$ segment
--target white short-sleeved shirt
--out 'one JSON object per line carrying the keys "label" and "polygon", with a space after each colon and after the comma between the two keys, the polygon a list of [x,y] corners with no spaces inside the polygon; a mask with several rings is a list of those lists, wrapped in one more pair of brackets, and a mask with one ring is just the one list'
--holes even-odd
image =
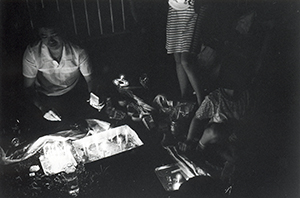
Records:
{"label": "white short-sleeved shirt", "polygon": [[82,49],[77,46],[67,42],[63,42],[63,49],[62,56],[60,62],[55,61],[51,56],[47,46],[40,41],[36,44],[32,46],[28,46],[24,53],[23,60],[23,76],[30,78],[36,78],[35,85],[38,91],[48,96],[57,96],[62,95],[74,88],[78,81],[80,77],[80,73],[84,76],[88,76],[92,74],[92,69],[89,63],[89,59],[87,54],[84,49]]}

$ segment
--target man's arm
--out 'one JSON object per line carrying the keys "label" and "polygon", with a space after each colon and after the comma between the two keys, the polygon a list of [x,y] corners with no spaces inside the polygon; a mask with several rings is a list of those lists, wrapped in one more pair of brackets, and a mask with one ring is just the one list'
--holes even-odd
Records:
{"label": "man's arm", "polygon": [[36,78],[32,78],[24,77],[24,85],[25,89],[28,88],[33,87],[33,83],[34,84]]}
{"label": "man's arm", "polygon": [[34,89],[34,83],[36,78],[32,78],[24,77],[24,83],[25,93],[28,100],[33,103],[36,107],[42,111],[43,111],[43,108],[41,103],[39,99],[35,90]]}
{"label": "man's arm", "polygon": [[25,96],[27,100],[35,105],[44,115],[43,117],[48,120],[53,121],[61,121],[61,119],[59,115],[56,111],[56,110],[46,107],[42,102],[38,94],[35,89],[34,85],[36,78],[36,77],[38,70],[36,59],[33,52],[32,48],[28,46],[24,53],[23,58],[23,75],[24,79],[23,84],[24,88]]}
{"label": "man's arm", "polygon": [[36,79],[37,71],[38,73],[37,65],[33,50],[30,46],[28,46],[24,53],[23,58],[23,83],[25,94],[27,100],[32,103],[41,110],[42,110],[41,102],[39,101],[38,96],[35,90],[34,84]]}
{"label": "man's arm", "polygon": [[79,67],[80,71],[84,78],[86,82],[88,87],[88,91],[91,92],[93,91],[93,77],[92,79],[93,71],[92,66],[90,61],[89,56],[86,51],[87,50],[82,49],[79,53]]}
{"label": "man's arm", "polygon": [[90,99],[88,100],[91,106],[99,110],[100,111],[104,106],[104,100],[102,100],[99,96],[95,95],[98,94],[98,90],[95,89],[94,84],[93,73],[91,65],[89,59],[89,57],[85,50],[83,50],[80,55],[79,57],[80,61],[80,70],[85,79],[86,82],[88,87],[88,91],[90,92]]}
{"label": "man's arm", "polygon": [[86,82],[88,87],[88,91],[91,92],[92,92],[93,88],[93,86],[92,75],[87,75],[89,76],[84,76]]}
{"label": "man's arm", "polygon": [[100,97],[96,95],[96,91],[94,90],[93,83],[92,75],[87,75],[89,76],[84,76],[84,77],[86,81],[88,86],[88,90],[90,93],[90,97],[88,101],[91,106],[97,109],[99,110],[97,111],[101,111],[104,106],[104,100],[101,100],[104,98],[100,98]]}
{"label": "man's arm", "polygon": [[58,113],[56,110],[45,107],[40,100],[37,93],[34,88],[34,84],[35,78],[32,78],[24,77],[24,86],[25,90],[26,98],[36,106],[44,115],[43,117],[48,120],[51,121],[61,121],[61,119]]}

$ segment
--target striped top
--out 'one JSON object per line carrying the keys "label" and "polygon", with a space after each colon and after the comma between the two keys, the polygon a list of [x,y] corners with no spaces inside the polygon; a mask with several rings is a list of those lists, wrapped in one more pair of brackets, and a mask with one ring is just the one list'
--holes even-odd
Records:
{"label": "striped top", "polygon": [[168,17],[167,16],[166,37],[166,45],[167,53],[170,54],[175,53],[190,52],[190,49],[196,21],[197,17],[197,15],[194,11],[194,9],[192,5],[187,9],[185,10],[176,10],[169,6]]}

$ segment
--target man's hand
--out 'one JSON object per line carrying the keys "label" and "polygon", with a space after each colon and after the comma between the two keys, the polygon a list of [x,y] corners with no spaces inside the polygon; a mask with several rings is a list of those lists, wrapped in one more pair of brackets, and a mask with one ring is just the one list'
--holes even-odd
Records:
{"label": "man's hand", "polygon": [[61,118],[57,112],[54,111],[56,110],[50,110],[46,112],[43,117],[48,120],[51,121],[61,121]]}
{"label": "man's hand", "polygon": [[88,101],[91,106],[99,110],[100,112],[102,109],[105,105],[105,104],[102,100],[100,103],[99,97],[93,93],[91,91],[90,95],[90,99]]}

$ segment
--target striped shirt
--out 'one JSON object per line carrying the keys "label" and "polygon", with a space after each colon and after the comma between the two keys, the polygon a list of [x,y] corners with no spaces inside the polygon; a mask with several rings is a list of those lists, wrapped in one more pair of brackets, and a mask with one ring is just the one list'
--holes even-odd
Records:
{"label": "striped shirt", "polygon": [[197,15],[194,11],[194,9],[192,5],[187,8],[188,9],[182,10],[176,10],[169,6],[169,8],[167,20],[166,33],[166,45],[167,53],[169,54],[176,53],[189,52],[190,50],[195,25],[197,17]]}

